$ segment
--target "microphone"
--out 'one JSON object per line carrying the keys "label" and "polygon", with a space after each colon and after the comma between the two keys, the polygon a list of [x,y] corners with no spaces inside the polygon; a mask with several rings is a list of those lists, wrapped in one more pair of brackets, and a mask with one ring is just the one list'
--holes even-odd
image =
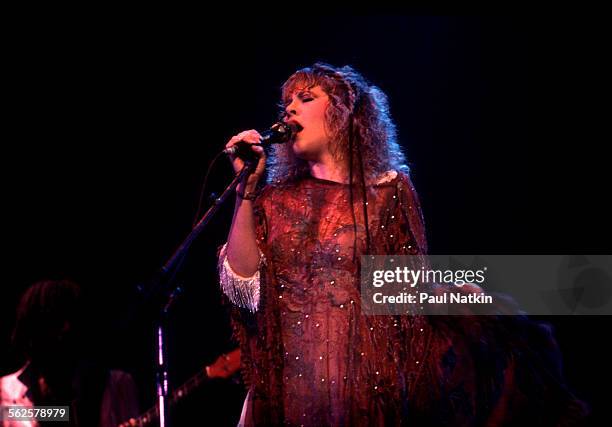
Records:
{"label": "microphone", "polygon": [[250,147],[251,145],[267,147],[273,144],[280,144],[288,142],[291,138],[294,130],[288,124],[281,122],[277,122],[271,126],[268,130],[261,132],[261,142],[256,144],[251,144],[241,141],[233,146],[222,150],[229,155],[236,154],[238,157],[252,159],[257,157]]}

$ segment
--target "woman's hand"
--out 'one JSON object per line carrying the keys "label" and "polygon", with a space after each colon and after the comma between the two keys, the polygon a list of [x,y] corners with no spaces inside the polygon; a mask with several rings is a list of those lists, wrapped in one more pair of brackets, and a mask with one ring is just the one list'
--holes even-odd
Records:
{"label": "woman's hand", "polygon": [[[254,190],[260,177],[263,175],[265,169],[266,157],[263,147],[251,145],[250,149],[258,156],[258,162],[253,173],[247,177],[247,181],[242,183],[243,188],[243,190],[251,191]],[[261,142],[261,135],[255,130],[246,130],[232,137],[226,145],[227,149],[237,144],[241,141],[248,144],[256,144]],[[230,155],[230,157],[235,172],[238,173],[244,166],[244,161],[234,154]]]}

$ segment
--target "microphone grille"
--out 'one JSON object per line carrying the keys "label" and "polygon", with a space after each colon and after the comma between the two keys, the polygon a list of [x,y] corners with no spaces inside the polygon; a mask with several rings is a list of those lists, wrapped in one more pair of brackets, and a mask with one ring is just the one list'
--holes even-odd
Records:
{"label": "microphone grille", "polygon": [[269,134],[266,138],[270,144],[279,143],[284,143],[288,141],[292,136],[293,130],[289,125],[283,122],[277,122],[270,127]]}

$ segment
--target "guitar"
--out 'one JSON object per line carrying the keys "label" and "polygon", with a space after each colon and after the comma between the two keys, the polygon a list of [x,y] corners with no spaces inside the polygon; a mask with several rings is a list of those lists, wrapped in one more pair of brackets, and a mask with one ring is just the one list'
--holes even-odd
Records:
{"label": "guitar", "polygon": [[[168,399],[169,405],[174,405],[198,387],[214,378],[227,378],[231,376],[240,369],[240,350],[236,349],[227,354],[224,354],[217,358],[213,364],[204,368],[188,380],[182,385],[172,392]],[[150,425],[159,418],[159,405],[157,404],[135,419],[133,418],[128,421],[121,423],[118,427],[144,427]]]}

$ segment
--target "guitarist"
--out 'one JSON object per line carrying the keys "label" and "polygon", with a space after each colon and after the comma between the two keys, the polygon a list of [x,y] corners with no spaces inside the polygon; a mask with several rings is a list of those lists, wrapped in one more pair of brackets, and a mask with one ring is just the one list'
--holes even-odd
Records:
{"label": "guitarist", "polygon": [[[81,353],[82,346],[83,300],[80,288],[76,283],[66,280],[38,282],[27,289],[18,304],[16,325],[13,334],[13,343],[28,361],[21,369],[0,379],[0,406],[21,406],[30,407],[44,405],[69,406],[69,426],[84,426],[115,427],[119,421],[136,415],[138,411],[136,386],[130,375],[121,371],[107,369],[85,360]],[[33,427],[43,424],[36,421],[14,421],[6,419],[0,423],[3,427]]]}

